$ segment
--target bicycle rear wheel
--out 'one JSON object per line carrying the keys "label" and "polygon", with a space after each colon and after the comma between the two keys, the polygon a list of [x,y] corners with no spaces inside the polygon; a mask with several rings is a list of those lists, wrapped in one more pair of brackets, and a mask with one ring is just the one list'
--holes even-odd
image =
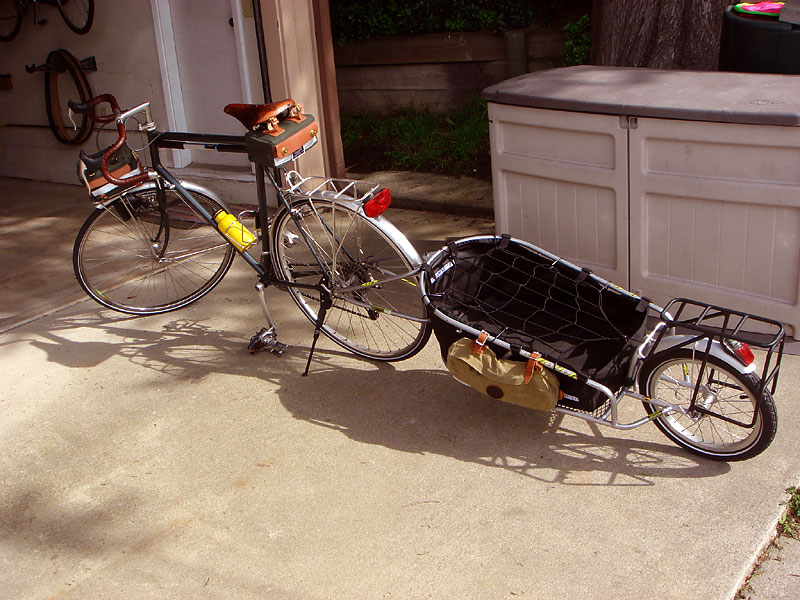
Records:
{"label": "bicycle rear wheel", "polygon": [[[219,283],[230,267],[234,256],[234,249],[174,190],[164,190],[166,201],[163,206],[158,199],[158,190],[151,185],[132,189],[105,208],[95,210],[79,231],[73,251],[73,267],[79,283],[89,296],[102,305],[124,313],[141,315],[163,313],[183,307],[205,295]],[[193,191],[192,196],[211,214],[224,208],[218,201]]]}
{"label": "bicycle rear wheel", "polygon": [[[401,248],[380,226],[381,220],[368,219],[352,207],[343,203],[324,200],[302,200],[293,204],[291,212],[283,209],[276,215],[272,230],[273,263],[279,277],[287,281],[308,284],[322,283],[327,278],[333,297],[321,330],[328,337],[351,352],[368,358],[385,361],[400,360],[414,355],[425,345],[431,333],[416,276],[385,282],[385,278],[406,273],[413,269],[412,261]],[[322,297],[319,291],[300,289],[289,286],[288,291],[301,310],[311,322],[316,323]],[[359,284],[358,291],[338,291]],[[323,270],[313,253],[325,264]]]}
{"label": "bicycle rear wheel", "polygon": [[47,115],[51,130],[57,139],[64,144],[73,145],[79,145],[86,141],[91,134],[93,121],[88,112],[71,116],[79,120],[79,126],[76,131],[68,121],[69,117],[68,102],[72,100],[77,103],[84,103],[92,99],[93,95],[90,85],[80,64],[69,52],[63,49],[59,49],[51,52],[48,56],[47,63],[52,70],[45,73],[45,94]]}

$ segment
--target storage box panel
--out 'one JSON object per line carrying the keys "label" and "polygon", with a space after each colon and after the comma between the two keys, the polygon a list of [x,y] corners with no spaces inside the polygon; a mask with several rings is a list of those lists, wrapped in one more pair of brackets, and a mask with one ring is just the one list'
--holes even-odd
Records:
{"label": "storage box panel", "polygon": [[615,169],[614,137],[606,133],[573,130],[566,128],[555,128],[507,122],[501,130],[498,140],[498,152],[551,161],[562,161],[587,166]]}
{"label": "storage box panel", "polygon": [[627,231],[628,216],[627,197],[627,134],[618,117],[572,113],[489,104],[496,229],[498,234],[507,233],[546,249],[575,263],[590,268],[603,277],[626,285],[628,280]]}
{"label": "storage box panel", "polygon": [[505,172],[502,184],[509,205],[508,210],[509,224],[507,233],[546,249],[568,260],[609,270],[617,269],[617,248],[616,199],[613,189],[597,187],[509,172]]}
{"label": "storage box panel", "polygon": [[631,286],[661,303],[678,295],[780,319],[797,331],[800,326],[800,275],[800,132],[799,128],[639,118],[637,129],[630,129]]}
{"label": "storage box panel", "polygon": [[648,195],[645,199],[645,259],[641,285],[646,289],[654,289],[647,284],[660,277],[670,286],[669,295],[682,295],[675,291],[675,286],[694,287],[707,287],[706,296],[716,288],[760,297],[764,300],[793,304],[797,302],[798,276],[800,254],[798,244],[791,248],[787,242],[800,235],[800,209],[765,205],[757,206],[703,199]]}
{"label": "storage box panel", "polygon": [[[800,185],[800,148],[748,143],[748,137],[743,137],[734,142],[700,142],[690,139],[673,139],[653,138],[647,139],[646,156],[646,172],[666,175],[703,177],[740,182],[746,182]],[[749,135],[754,126],[746,126],[742,135]],[[796,168],[788,168],[791,164]]]}

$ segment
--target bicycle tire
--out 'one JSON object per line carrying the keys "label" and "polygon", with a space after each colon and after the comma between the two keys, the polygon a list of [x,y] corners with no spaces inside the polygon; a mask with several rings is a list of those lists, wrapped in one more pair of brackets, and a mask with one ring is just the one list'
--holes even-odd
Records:
{"label": "bicycle tire", "polygon": [[[748,459],[761,453],[771,444],[777,430],[777,412],[773,398],[766,390],[757,401],[760,380],[756,375],[739,373],[729,365],[713,356],[709,356],[704,375],[705,383],[701,384],[697,402],[706,403],[711,410],[742,422],[751,422],[755,410],[755,425],[751,428],[742,427],[710,415],[681,413],[676,411],[669,414],[661,414],[654,419],[654,423],[666,436],[679,445],[695,453],[714,460],[733,461]],[[656,354],[645,361],[639,376],[640,391],[650,398],[659,398],[682,406],[688,411],[697,377],[704,355],[688,348],[679,348]],[[644,400],[645,410],[650,414],[657,414],[660,408]]]}
{"label": "bicycle tire", "polygon": [[58,0],[57,5],[62,18],[71,31],[77,34],[82,35],[86,34],[91,28],[93,24],[94,12],[94,0]]}
{"label": "bicycle tire", "polygon": [[[84,143],[92,133],[93,121],[88,112],[76,116],[81,120],[77,131],[72,132],[65,124],[64,117],[67,113],[68,100],[72,100],[78,103],[84,103],[90,100],[93,96],[91,88],[80,63],[67,51],[62,48],[51,52],[48,56],[47,62],[48,68],[45,78],[45,98],[48,120],[51,129],[56,138],[61,142],[68,145],[78,145]],[[70,78],[61,80],[67,82],[71,81],[79,98],[70,97],[71,93],[64,93],[64,86],[59,84],[59,77],[66,74]]]}
{"label": "bicycle tire", "polygon": [[18,0],[0,0],[0,42],[10,42],[17,36],[21,28],[24,12],[24,5]]}
{"label": "bicycle tire", "polygon": [[[84,223],[77,236],[73,252],[73,267],[79,283],[86,293],[99,304],[123,313],[139,315],[157,314],[179,309],[201,298],[220,282],[230,267],[234,257],[234,249],[175,190],[165,190],[167,223],[159,206],[156,187],[150,183],[126,192],[108,206],[96,209]],[[191,192],[193,197],[211,214],[225,207],[216,200],[198,192]]]}
{"label": "bicycle tire", "polygon": [[[292,204],[291,211],[282,208],[276,216],[271,231],[272,259],[277,275],[285,281],[310,284],[323,282],[326,276],[303,239],[307,238],[331,275],[329,285],[333,295],[333,303],[320,330],[331,340],[357,355],[380,361],[395,361],[411,357],[424,346],[431,334],[431,323],[404,319],[399,313],[425,319],[426,313],[416,278],[373,284],[386,275],[407,273],[415,263],[382,229],[383,220],[367,218],[352,207],[338,201],[303,199]],[[291,297],[309,320],[316,324],[321,301],[320,292],[287,286]],[[365,284],[362,291],[338,294],[337,289],[358,283]]]}

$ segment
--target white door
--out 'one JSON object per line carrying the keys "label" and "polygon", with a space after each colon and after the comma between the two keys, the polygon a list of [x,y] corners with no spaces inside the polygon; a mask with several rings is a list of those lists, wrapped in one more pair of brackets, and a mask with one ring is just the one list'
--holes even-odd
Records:
{"label": "white door", "polygon": [[[251,57],[247,54],[252,45],[247,38],[254,37],[252,18],[244,18],[241,0],[151,0],[157,32],[165,91],[172,114],[170,128],[198,133],[212,133],[242,135],[246,131],[238,121],[223,112],[224,105],[231,103],[252,102],[250,88]],[[189,161],[194,166],[231,166],[250,167],[246,156],[193,147],[190,154],[184,152],[177,166],[185,166]]]}

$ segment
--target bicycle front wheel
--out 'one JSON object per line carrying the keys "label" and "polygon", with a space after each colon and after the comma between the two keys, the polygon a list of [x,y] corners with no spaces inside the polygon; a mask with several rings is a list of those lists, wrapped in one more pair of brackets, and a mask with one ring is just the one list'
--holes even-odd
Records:
{"label": "bicycle front wheel", "polygon": [[13,40],[19,32],[21,27],[24,13],[24,7],[19,0],[0,0],[0,42],[7,42]]}
{"label": "bicycle front wheel", "polygon": [[[164,190],[164,202],[158,200],[159,191],[151,185],[130,190],[106,207],[95,210],[82,227],[76,239],[73,254],[73,267],[79,283],[89,296],[102,305],[124,313],[142,315],[163,313],[183,307],[203,296],[219,283],[230,267],[234,256],[234,249],[175,190]],[[223,208],[216,200],[193,191],[192,195],[210,215]]]}
{"label": "bicycle front wheel", "polygon": [[[286,281],[312,285],[322,283],[330,287],[333,305],[328,309],[321,331],[336,343],[356,354],[372,359],[386,361],[402,360],[415,354],[427,343],[431,330],[426,315],[416,276],[386,281],[387,278],[407,273],[413,269],[412,261],[395,241],[381,229],[380,221],[369,219],[347,204],[317,199],[296,201],[290,211],[283,209],[276,215],[272,230],[273,263],[279,277]],[[316,324],[324,292],[287,286],[292,298],[310,321]]]}
{"label": "bicycle front wheel", "polygon": [[86,34],[92,27],[94,15],[94,0],[58,0],[58,8],[61,15],[67,26],[75,33],[81,35]]}
{"label": "bicycle front wheel", "polygon": [[[746,459],[757,455],[767,448],[775,436],[777,425],[777,413],[773,398],[765,390],[759,400],[757,395],[760,381],[755,375],[739,373],[717,358],[710,356],[704,370],[695,405],[716,414],[710,414],[689,408],[703,361],[703,355],[685,347],[654,355],[644,363],[640,377],[640,391],[650,398],[657,399],[676,405],[677,409],[654,418],[655,424],[664,434],[680,446],[711,459],[733,461]],[[661,407],[644,401],[648,414],[657,414]],[[753,420],[755,425],[747,427]]]}

